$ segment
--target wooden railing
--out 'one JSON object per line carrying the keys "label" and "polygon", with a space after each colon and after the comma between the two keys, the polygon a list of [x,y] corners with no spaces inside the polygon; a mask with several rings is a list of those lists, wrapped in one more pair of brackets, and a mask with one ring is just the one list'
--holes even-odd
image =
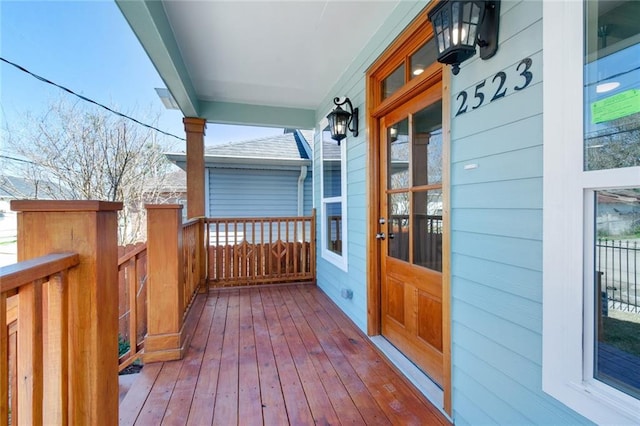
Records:
{"label": "wooden railing", "polygon": [[73,324],[69,322],[67,287],[71,279],[70,271],[79,264],[79,255],[74,252],[48,255],[0,268],[0,356],[0,425],[13,424],[42,424],[44,419],[49,423],[66,425],[68,418],[69,384],[67,374],[69,366],[69,350],[67,337]]}
{"label": "wooden railing", "polygon": [[206,269],[202,268],[201,262],[207,261],[204,257],[205,250],[204,245],[204,218],[196,218],[188,221],[182,225],[182,247],[183,277],[183,301],[184,315],[188,314],[188,308],[198,291],[201,284],[204,284],[205,278],[201,273]]}
{"label": "wooden railing", "polygon": [[147,291],[147,247],[145,242],[119,248],[118,270],[119,290],[119,341],[129,345],[129,351],[119,356],[119,372],[143,356],[144,338],[147,332],[146,295]]}
{"label": "wooden railing", "polygon": [[245,218],[206,218],[206,231],[208,247],[208,279],[211,287],[225,287],[255,285],[296,281],[315,281],[315,212],[311,216],[305,217]]}

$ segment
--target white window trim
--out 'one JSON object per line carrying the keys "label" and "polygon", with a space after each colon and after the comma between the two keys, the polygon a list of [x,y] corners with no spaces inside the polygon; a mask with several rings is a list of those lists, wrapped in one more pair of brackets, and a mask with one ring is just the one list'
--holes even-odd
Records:
{"label": "white window trim", "polygon": [[[328,121],[325,117],[320,123],[319,128],[320,162],[320,206],[321,254],[322,258],[346,272],[348,272],[348,242],[347,209],[347,153],[346,146],[348,137],[341,141],[341,197],[324,198],[324,174],[323,151],[323,131],[328,125]],[[342,239],[342,256],[327,249],[327,244],[328,239],[326,221],[326,204],[340,201],[342,213],[342,227],[341,231]]]}
{"label": "white window trim", "polygon": [[204,187],[205,195],[205,217],[210,217],[210,168],[205,166],[205,183]]}
{"label": "white window trim", "polygon": [[640,186],[640,167],[601,171],[583,172],[583,95],[582,78],[575,78],[583,75],[583,1],[544,1],[543,6],[543,94],[544,122],[543,271],[543,335],[542,386],[544,391],[590,420],[602,424],[640,424],[640,401],[600,381],[593,379],[594,310],[593,289],[593,252],[593,211],[594,189],[611,187]]}

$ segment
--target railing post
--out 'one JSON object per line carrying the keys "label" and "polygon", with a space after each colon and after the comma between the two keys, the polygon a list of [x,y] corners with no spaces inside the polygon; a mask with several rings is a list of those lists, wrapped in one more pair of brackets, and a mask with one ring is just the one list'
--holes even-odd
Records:
{"label": "railing post", "polygon": [[[68,354],[67,369],[69,389],[68,402],[68,424],[116,425],[118,420],[118,289],[117,266],[117,211],[122,208],[122,203],[95,201],[11,201],[11,209],[18,212],[18,260],[22,261],[52,253],[70,251],[77,252],[80,257],[80,265],[70,271],[66,291],[68,315]],[[59,368],[49,364],[46,368]]]}
{"label": "railing post", "polygon": [[144,358],[145,362],[166,361],[170,360],[181,359],[184,352],[185,336],[183,332],[184,275],[182,253],[182,205],[176,204],[164,204],[162,205],[146,205],[147,213],[147,266],[148,276],[147,299],[147,335],[145,339],[145,351]]}

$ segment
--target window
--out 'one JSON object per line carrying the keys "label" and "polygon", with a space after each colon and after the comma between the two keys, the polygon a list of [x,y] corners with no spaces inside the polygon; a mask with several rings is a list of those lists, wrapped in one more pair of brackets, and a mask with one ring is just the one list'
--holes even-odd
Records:
{"label": "window", "polygon": [[[436,63],[437,51],[435,39],[431,38],[421,45],[409,55],[398,58],[399,63],[396,68],[380,81],[381,89],[381,101],[390,97],[400,90],[406,83],[422,74],[431,66],[435,64],[435,68],[440,66]],[[429,31],[431,27],[429,23]]]}
{"label": "window", "polygon": [[599,1],[583,2],[545,2],[543,7],[544,35],[544,153],[543,310],[543,390],[596,423],[640,423],[640,295],[640,252],[637,241],[640,237],[640,30],[632,16],[640,15],[640,1]]}
{"label": "window", "polygon": [[346,142],[339,145],[331,137],[326,120],[320,126],[321,130],[320,139],[322,166],[321,173],[321,229],[322,257],[340,267],[346,271],[347,265],[346,252],[347,248],[346,203],[346,157],[345,152]]}

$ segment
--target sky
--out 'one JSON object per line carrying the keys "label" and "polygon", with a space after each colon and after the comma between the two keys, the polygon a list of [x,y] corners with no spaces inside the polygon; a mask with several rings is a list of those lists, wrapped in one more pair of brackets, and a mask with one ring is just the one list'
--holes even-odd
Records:
{"label": "sky", "polygon": [[[113,0],[56,1],[14,1],[0,0],[0,56],[73,91],[145,122],[150,122],[150,111],[161,113],[157,128],[184,138],[184,129],[180,110],[166,110],[153,88],[166,87]],[[46,110],[48,104],[63,97],[72,101],[78,99],[58,88],[42,82],[4,62],[0,62],[0,129],[10,129],[18,124],[27,111],[37,114]],[[283,129],[207,124],[205,145],[280,134]],[[184,150],[184,142],[171,138],[166,139],[179,151]],[[0,154],[11,154],[6,144],[0,141]]]}

